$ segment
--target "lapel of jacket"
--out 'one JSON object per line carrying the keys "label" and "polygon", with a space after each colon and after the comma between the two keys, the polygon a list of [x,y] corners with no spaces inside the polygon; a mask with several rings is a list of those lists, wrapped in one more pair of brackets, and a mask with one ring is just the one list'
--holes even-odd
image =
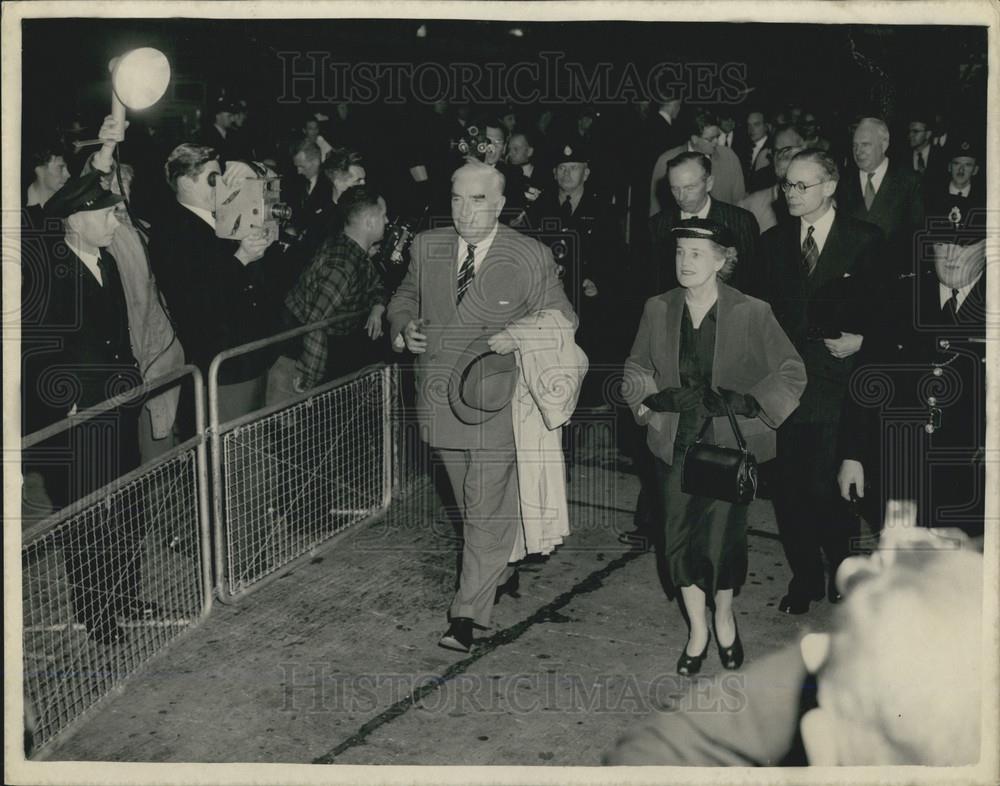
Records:
{"label": "lapel of jacket", "polygon": [[839,213],[835,217],[813,274],[807,278],[807,290],[809,297],[832,280],[842,278],[846,270],[846,264],[848,257],[848,247],[850,240],[842,225],[843,221]]}
{"label": "lapel of jacket", "polygon": [[736,291],[719,281],[716,309],[716,328],[712,372],[712,386],[717,389],[719,385],[718,374],[718,369],[731,367],[733,363],[727,352],[729,345],[728,339],[729,335],[728,331],[732,329],[731,321],[733,316],[732,311],[735,304]]}
{"label": "lapel of jacket", "polygon": [[666,304],[665,327],[666,371],[669,376],[666,381],[668,386],[676,387],[680,385],[679,360],[680,337],[683,314],[686,307],[684,300],[686,290],[679,286],[667,292],[664,296]]}

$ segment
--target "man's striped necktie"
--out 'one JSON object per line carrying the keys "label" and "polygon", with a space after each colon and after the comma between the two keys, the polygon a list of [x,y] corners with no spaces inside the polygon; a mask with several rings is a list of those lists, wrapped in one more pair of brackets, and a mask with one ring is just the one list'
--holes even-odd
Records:
{"label": "man's striped necktie", "polygon": [[456,305],[460,304],[474,277],[475,246],[470,244],[468,247],[467,254],[459,270],[457,284],[457,294]]}

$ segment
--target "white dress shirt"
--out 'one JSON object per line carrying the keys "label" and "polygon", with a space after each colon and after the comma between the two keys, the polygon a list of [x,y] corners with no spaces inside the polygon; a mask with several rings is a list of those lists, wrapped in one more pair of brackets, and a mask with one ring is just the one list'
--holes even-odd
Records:
{"label": "white dress shirt", "polygon": [[[495,225],[491,233],[475,246],[474,258],[473,265],[474,273],[478,274],[482,262],[488,253],[498,231],[498,225]],[[469,244],[459,235],[456,274],[456,278],[461,268],[462,264],[466,258]]]}
{"label": "white dress shirt", "polygon": [[956,187],[951,183],[949,183],[949,195],[955,195],[964,197],[968,198],[971,190],[971,184],[967,184],[965,187],[960,189]]}
{"label": "white dress shirt", "polygon": [[[963,287],[959,288],[956,296],[957,306],[956,310],[960,310],[971,289],[975,287],[982,275],[982,272],[975,280]],[[952,293],[952,289],[944,284],[939,282],[939,295],[941,308],[944,309],[947,303],[951,299]]]}
{"label": "white dress shirt", "polygon": [[732,147],[733,131],[721,134],[719,140],[719,144],[723,145],[727,147]]}
{"label": "white dress shirt", "polygon": [[95,278],[99,284],[103,287],[103,279],[99,265],[99,253],[85,252],[79,249],[71,240],[68,235],[65,241],[68,248],[78,257],[79,257],[86,267]]}
{"label": "white dress shirt", "polygon": [[[889,159],[885,158],[874,171],[872,180],[874,189],[877,195],[889,164]],[[859,170],[859,179],[861,186],[862,194],[865,191],[868,180],[868,173]]]}
{"label": "white dress shirt", "polygon": [[767,142],[767,137],[766,135],[763,137],[754,144],[751,155],[751,161],[752,165],[755,164],[758,156],[763,149]]}
{"label": "white dress shirt", "polygon": [[924,169],[925,170],[928,163],[928,157],[931,145],[929,144],[918,150],[914,151],[913,163],[915,171],[917,171],[917,161],[918,157],[922,160]]}
{"label": "white dress shirt", "polygon": [[682,210],[681,213],[681,220],[685,220],[693,218],[707,219],[711,206],[711,197],[709,196],[701,210],[696,213],[687,213]]}
{"label": "white dress shirt", "polygon": [[669,113],[665,110],[662,109],[658,111],[658,114],[666,120],[667,124],[671,126],[673,125],[673,121]]}
{"label": "white dress shirt", "polygon": [[181,205],[189,210],[208,224],[214,232],[216,228],[215,218],[211,211],[205,209],[181,202]]}
{"label": "white dress shirt", "polygon": [[835,209],[831,206],[825,213],[812,224],[810,224],[803,218],[800,223],[800,247],[804,243],[808,233],[809,226],[814,226],[813,238],[817,246],[818,253],[821,254],[825,245],[835,217]]}

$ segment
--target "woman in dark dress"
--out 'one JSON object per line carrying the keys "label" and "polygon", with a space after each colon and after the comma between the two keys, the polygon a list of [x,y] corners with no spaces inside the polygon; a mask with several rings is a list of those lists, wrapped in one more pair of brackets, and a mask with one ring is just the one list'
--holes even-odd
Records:
{"label": "woman in dark dress", "polygon": [[654,456],[664,523],[659,545],[660,560],[666,568],[665,585],[679,589],[690,624],[689,639],[676,667],[681,675],[697,674],[708,651],[710,632],[705,606],[712,606],[719,657],[725,669],[739,668],[744,657],[732,607],[732,598],[744,582],[747,570],[747,506],[682,493],[681,482],[686,449],[696,440],[707,418],[713,419],[705,438],[706,442],[736,446],[723,401],[735,412],[742,433],[759,463],[775,456],[775,430],[796,407],[807,380],[802,360],[775,319],[767,303],[745,295],[721,282],[733,272],[737,263],[733,239],[725,227],[700,218],[680,222],[672,231],[677,239],[676,270],[680,286],[648,300],[625,370],[624,394],[640,425],[647,425],[647,442]]}

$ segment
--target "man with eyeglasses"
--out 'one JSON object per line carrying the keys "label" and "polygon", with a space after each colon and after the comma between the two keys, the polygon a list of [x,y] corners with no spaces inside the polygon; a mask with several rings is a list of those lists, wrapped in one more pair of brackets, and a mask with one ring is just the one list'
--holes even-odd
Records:
{"label": "man with eyeglasses", "polygon": [[811,633],[750,665],[738,681],[726,674],[691,686],[690,691],[628,732],[604,758],[604,764],[659,766],[837,766],[894,765],[954,766],[976,764],[981,752],[980,708],[983,688],[982,628],[983,558],[975,543],[956,530],[915,528],[916,511],[910,503],[893,503],[878,551],[844,561],[836,578],[845,598],[830,632]]}
{"label": "man with eyeglasses", "polygon": [[[833,204],[840,172],[834,159],[825,151],[809,148],[795,155],[781,184],[792,219],[770,229],[762,238],[767,280],[766,298],[806,365],[808,383],[798,408],[777,431],[777,464],[772,493],[778,528],[792,574],[787,594],[779,602],[781,612],[799,614],[807,613],[810,603],[827,596],[832,603],[840,598],[832,579],[840,563],[848,554],[850,538],[856,534],[857,521],[831,481],[837,467],[836,441],[847,384],[863,342],[873,305],[882,237],[877,227],[846,215]],[[824,581],[823,553],[829,565],[829,582]]]}
{"label": "man with eyeglasses", "polygon": [[886,241],[886,274],[891,277],[912,274],[912,250],[915,233],[923,226],[924,216],[920,179],[913,170],[909,157],[904,152],[899,161],[886,157],[890,144],[889,129],[881,119],[868,117],[861,120],[853,133],[852,151],[855,168],[851,168],[841,180],[837,196],[837,207],[845,214],[876,225],[881,229]]}
{"label": "man with eyeglasses", "polygon": [[929,527],[931,522],[959,528],[974,537],[984,534],[985,488],[985,372],[986,260],[985,211],[971,211],[959,221],[931,219],[917,241],[919,275],[900,280],[880,304],[880,326],[863,345],[845,403],[840,433],[840,465],[837,479],[841,495],[848,500],[853,490],[861,499],[862,511],[869,522],[879,522],[885,498],[914,498],[922,514],[917,524]]}

